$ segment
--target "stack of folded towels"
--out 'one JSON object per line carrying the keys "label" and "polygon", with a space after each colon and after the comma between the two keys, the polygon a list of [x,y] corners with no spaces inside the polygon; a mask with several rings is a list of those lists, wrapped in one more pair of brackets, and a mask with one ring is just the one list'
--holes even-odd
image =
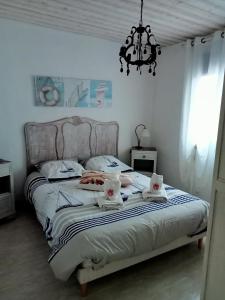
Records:
{"label": "stack of folded towels", "polygon": [[150,185],[150,189],[145,189],[142,193],[143,199],[149,201],[161,202],[165,202],[168,200],[167,195],[165,188],[163,184],[163,177],[162,175],[158,175],[154,173],[153,173],[151,178]]}
{"label": "stack of folded towels", "polygon": [[98,202],[99,207],[104,209],[106,210],[119,209],[123,207],[123,201],[120,193],[121,183],[119,179],[115,178],[115,179],[106,180],[104,184],[104,197],[98,198],[97,202]]}

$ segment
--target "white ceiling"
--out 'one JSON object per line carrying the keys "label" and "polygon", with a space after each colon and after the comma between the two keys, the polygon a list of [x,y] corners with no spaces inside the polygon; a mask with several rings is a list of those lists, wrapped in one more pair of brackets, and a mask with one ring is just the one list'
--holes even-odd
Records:
{"label": "white ceiling", "polygon": [[[0,17],[40,25],[46,27],[98,37],[114,41],[123,42],[129,33],[130,29],[133,25],[137,26],[140,16],[140,0],[0,0]],[[149,24],[158,41],[162,46],[174,44],[197,35],[205,35],[214,31],[225,27],[225,0],[145,0],[143,17],[144,25]]]}

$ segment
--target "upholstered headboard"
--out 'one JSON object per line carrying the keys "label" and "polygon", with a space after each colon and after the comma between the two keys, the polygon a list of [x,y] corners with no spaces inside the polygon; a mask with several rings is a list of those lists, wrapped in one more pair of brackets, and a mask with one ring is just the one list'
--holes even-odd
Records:
{"label": "upholstered headboard", "polygon": [[27,169],[29,173],[35,164],[49,160],[53,160],[77,158],[81,160],[94,156],[107,154],[117,156],[118,154],[118,141],[119,127],[118,123],[114,121],[110,122],[101,122],[83,117],[75,116],[44,123],[36,123],[30,122],[25,124],[25,136],[27,159]]}

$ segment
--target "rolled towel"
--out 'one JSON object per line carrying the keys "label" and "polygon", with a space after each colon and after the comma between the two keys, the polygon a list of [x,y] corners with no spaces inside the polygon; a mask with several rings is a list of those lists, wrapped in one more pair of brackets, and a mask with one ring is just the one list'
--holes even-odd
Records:
{"label": "rolled towel", "polygon": [[80,179],[80,182],[76,184],[77,189],[78,188],[95,191],[104,191],[104,183],[109,180],[119,180],[119,177],[120,173],[107,173],[96,171],[85,171]]}
{"label": "rolled towel", "polygon": [[133,180],[131,176],[128,174],[122,174],[119,172],[110,173],[106,173],[99,171],[84,171],[81,178],[80,177],[80,181],[77,185],[78,188],[81,188],[91,190],[95,190],[102,191],[104,190],[103,185],[106,180],[111,180],[113,179],[120,180],[121,184],[122,187],[126,187],[132,184],[133,184]]}

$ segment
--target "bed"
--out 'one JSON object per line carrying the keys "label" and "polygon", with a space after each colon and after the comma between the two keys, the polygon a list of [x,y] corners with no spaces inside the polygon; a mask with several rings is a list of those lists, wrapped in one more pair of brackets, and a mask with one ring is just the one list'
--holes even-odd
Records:
{"label": "bed", "polygon": [[[194,196],[167,185],[165,186],[169,200],[165,203],[145,202],[139,192],[141,188],[149,186],[150,178],[135,172],[129,172],[135,182],[135,187],[129,191],[121,188],[121,193],[130,193],[128,200],[124,201],[124,209],[107,211],[101,210],[96,204],[96,199],[101,196],[101,192],[92,192],[77,190],[76,185],[79,179],[59,180],[50,182],[36,170],[35,166],[43,161],[74,159],[85,161],[92,157],[105,155],[118,156],[118,146],[119,126],[117,122],[100,122],[87,118],[83,118],[75,116],[45,123],[25,123],[25,134],[28,176],[25,186],[26,197],[34,207],[38,219],[42,226],[51,250],[49,258],[49,263],[56,277],[66,281],[75,270],[81,290],[81,295],[86,295],[88,282],[161,254],[194,241],[198,241],[198,247],[201,248],[202,238],[206,235],[207,221],[209,207],[208,203]],[[62,191],[67,193],[72,200],[65,204],[65,197],[60,197]],[[76,205],[80,201],[83,205]]]}

